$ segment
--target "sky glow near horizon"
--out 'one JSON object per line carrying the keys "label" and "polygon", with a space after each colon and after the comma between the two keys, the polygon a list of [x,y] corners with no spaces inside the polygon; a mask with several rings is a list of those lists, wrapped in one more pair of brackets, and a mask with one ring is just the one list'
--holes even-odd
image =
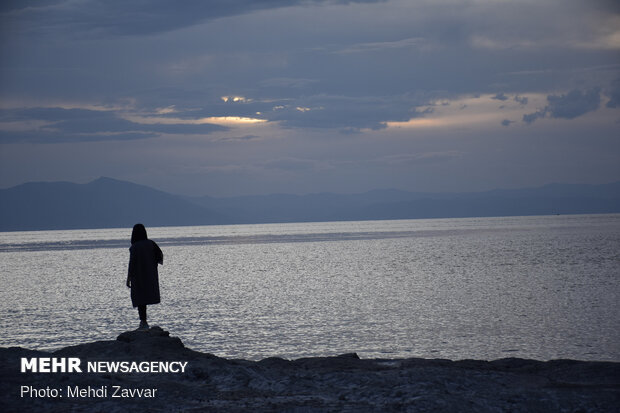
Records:
{"label": "sky glow near horizon", "polygon": [[158,1],[145,8],[141,2],[70,1],[64,0],[28,1],[6,1],[0,8],[0,188],[31,181],[87,182],[102,175],[135,182],[178,194],[219,196],[274,193],[361,192],[378,188],[395,188],[413,191],[472,191],[545,185],[549,183],[605,183],[620,180],[620,5],[612,1],[555,0],[502,2],[487,0],[234,1],[186,2],[182,8],[174,1]]}

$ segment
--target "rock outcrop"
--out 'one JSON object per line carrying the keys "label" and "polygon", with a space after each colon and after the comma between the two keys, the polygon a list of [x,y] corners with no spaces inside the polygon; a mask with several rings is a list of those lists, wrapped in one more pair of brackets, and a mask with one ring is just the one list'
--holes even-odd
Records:
{"label": "rock outcrop", "polygon": [[[354,352],[335,357],[321,357],[292,360],[269,358],[257,362],[242,360],[229,360],[187,349],[180,340],[158,326],[146,331],[130,331],[120,334],[116,340],[94,342],[69,347],[50,353],[14,347],[0,349],[0,412],[106,411],[247,412],[277,411],[304,412],[344,411],[357,412],[373,411],[392,412],[410,411],[481,412],[617,412],[620,405],[620,363],[559,360],[545,362],[522,359],[505,359],[493,361],[426,359],[360,359]],[[84,367],[88,361],[188,361],[183,373],[102,372],[64,373],[20,373],[21,357],[79,357]],[[58,389],[63,397],[33,397],[31,392],[22,397],[22,388],[43,389]],[[66,388],[88,391],[107,389],[105,397],[71,397]],[[112,397],[112,393],[124,389],[138,389],[144,392],[125,392],[129,397]],[[152,395],[146,394],[146,389],[155,389]]]}

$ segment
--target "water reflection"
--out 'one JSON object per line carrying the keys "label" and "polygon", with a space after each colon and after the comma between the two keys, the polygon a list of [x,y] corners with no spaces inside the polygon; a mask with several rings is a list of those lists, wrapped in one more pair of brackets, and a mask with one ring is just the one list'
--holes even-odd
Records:
{"label": "water reflection", "polygon": [[[620,360],[620,289],[617,277],[620,272],[620,220],[618,215],[570,217],[544,217],[266,225],[223,227],[153,228],[149,234],[164,248],[166,262],[160,273],[163,304],[153,307],[148,318],[180,337],[188,347],[222,356],[258,359],[273,356],[292,358],[357,352],[363,357],[429,357],[494,359],[503,357],[558,358]],[[127,268],[128,229],[86,232],[58,231],[1,234],[0,273],[0,345],[50,349],[92,340],[114,339],[119,333],[137,324],[124,284]]]}

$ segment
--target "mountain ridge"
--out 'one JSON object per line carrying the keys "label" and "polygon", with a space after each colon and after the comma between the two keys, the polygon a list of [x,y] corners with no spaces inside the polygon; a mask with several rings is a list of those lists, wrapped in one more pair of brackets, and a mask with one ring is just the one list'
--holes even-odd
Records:
{"label": "mountain ridge", "polygon": [[215,224],[227,219],[220,214],[182,199],[177,196],[142,185],[103,177],[85,184],[65,182],[30,182],[6,189],[0,190],[0,231],[106,228],[132,226],[137,222],[146,221],[152,226]]}
{"label": "mountain ridge", "polygon": [[356,194],[318,193],[305,195],[277,194],[228,197],[219,198],[210,196],[192,197],[176,195],[143,185],[106,177],[102,177],[81,185],[64,181],[52,182],[30,182],[0,190],[0,231],[74,229],[129,227],[139,221],[148,226],[168,226],[333,221],[466,217],[593,213],[620,213],[620,181],[600,185],[555,183],[533,188],[501,189],[479,192],[445,193],[411,192],[394,189],[378,189]]}

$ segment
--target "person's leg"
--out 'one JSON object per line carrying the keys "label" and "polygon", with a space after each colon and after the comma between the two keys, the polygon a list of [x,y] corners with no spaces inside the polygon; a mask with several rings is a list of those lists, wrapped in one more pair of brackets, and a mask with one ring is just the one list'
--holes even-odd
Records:
{"label": "person's leg", "polygon": [[147,316],[146,305],[139,305],[138,308],[139,315],[140,321],[146,322],[147,320]]}
{"label": "person's leg", "polygon": [[139,329],[145,329],[143,330],[149,329],[149,327],[147,321],[147,309],[146,311],[147,306],[145,305],[139,305],[138,308],[140,320],[140,324]]}

